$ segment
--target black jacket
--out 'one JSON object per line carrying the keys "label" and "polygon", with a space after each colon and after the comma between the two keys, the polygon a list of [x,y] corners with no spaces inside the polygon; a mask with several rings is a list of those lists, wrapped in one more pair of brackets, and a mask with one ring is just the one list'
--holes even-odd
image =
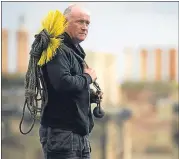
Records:
{"label": "black jacket", "polygon": [[41,120],[41,124],[45,126],[60,128],[66,129],[82,135],[85,135],[90,133],[94,125],[93,119],[91,111],[90,96],[90,89],[89,85],[93,82],[91,78],[88,74],[83,73],[83,69],[82,60],[84,60],[85,56],[83,49],[79,45],[77,49],[69,36],[66,32],[63,36],[64,40],[63,39],[63,44],[58,50],[57,48],[57,53],[50,62],[49,62],[42,68],[45,81],[48,91],[48,103],[44,109],[43,114]]}

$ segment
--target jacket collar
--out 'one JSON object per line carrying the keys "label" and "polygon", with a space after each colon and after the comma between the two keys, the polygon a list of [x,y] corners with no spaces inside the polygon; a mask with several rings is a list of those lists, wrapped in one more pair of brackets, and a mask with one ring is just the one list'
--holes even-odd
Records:
{"label": "jacket collar", "polygon": [[71,38],[68,33],[64,32],[66,33],[63,33],[63,43],[75,51],[75,53],[77,53],[80,57],[84,59],[86,55],[82,47],[78,44],[78,46],[76,47],[73,42]]}

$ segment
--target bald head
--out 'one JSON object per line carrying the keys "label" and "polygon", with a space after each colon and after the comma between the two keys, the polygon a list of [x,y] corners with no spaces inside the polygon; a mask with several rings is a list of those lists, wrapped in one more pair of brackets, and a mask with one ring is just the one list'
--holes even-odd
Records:
{"label": "bald head", "polygon": [[88,28],[90,23],[90,15],[88,11],[84,8],[78,5],[75,4],[70,6],[64,11],[64,16],[65,16],[68,22],[68,25],[65,31],[67,32],[75,44],[77,44],[85,40],[87,36],[88,32]]}
{"label": "bald head", "polygon": [[71,5],[67,8],[66,8],[64,12],[64,16],[68,19],[75,14],[82,13],[86,14],[90,16],[89,10],[88,12],[87,9],[79,5],[75,4],[74,4],[72,5]]}

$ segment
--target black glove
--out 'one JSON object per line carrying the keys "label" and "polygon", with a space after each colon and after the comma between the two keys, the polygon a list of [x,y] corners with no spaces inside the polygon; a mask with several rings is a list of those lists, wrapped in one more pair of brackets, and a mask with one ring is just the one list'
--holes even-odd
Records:
{"label": "black glove", "polygon": [[98,103],[99,101],[99,97],[97,93],[92,89],[90,89],[90,101],[91,105],[93,103]]}

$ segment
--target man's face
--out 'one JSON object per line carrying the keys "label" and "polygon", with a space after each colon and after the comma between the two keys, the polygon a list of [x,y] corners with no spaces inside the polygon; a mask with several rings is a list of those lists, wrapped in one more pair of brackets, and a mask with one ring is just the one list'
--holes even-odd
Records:
{"label": "man's face", "polygon": [[69,19],[68,24],[67,32],[69,33],[71,37],[75,42],[79,43],[83,41],[84,41],[87,36],[90,22],[90,16],[87,14],[83,12],[79,12],[72,14]]}

